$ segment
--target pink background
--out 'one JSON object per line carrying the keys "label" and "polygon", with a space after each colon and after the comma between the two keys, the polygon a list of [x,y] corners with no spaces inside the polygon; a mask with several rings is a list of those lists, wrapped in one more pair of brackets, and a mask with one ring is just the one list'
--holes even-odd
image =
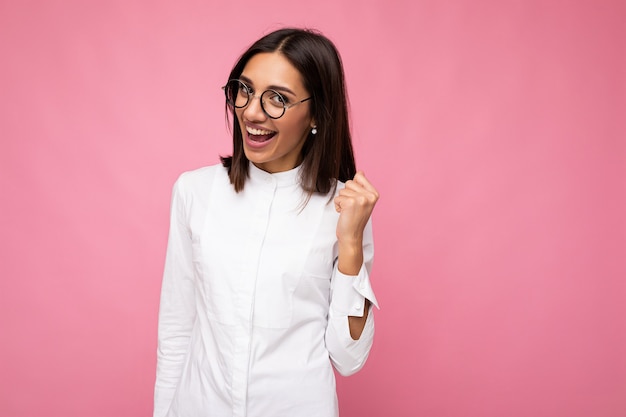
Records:
{"label": "pink background", "polygon": [[0,416],[146,416],[151,414],[155,362],[157,309],[166,240],[170,189],[179,172],[215,162],[231,148],[223,116],[222,84],[237,56],[257,37],[282,25],[315,26],[335,41],[343,55],[350,94],[358,164],[383,194],[375,215],[377,253],[373,280],[382,309],[377,316],[377,339],[365,370],[351,378],[338,380],[342,416],[577,417],[626,415],[626,12],[624,1],[316,1],[308,5],[277,1],[0,1],[0,213]]}

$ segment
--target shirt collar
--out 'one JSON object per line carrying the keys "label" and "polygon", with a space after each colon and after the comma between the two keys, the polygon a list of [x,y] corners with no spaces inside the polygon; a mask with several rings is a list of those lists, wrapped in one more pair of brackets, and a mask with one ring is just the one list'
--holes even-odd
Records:
{"label": "shirt collar", "polygon": [[270,173],[260,169],[250,162],[249,165],[249,176],[252,183],[266,183],[275,184],[278,186],[287,186],[299,184],[302,164],[290,170],[276,173]]}

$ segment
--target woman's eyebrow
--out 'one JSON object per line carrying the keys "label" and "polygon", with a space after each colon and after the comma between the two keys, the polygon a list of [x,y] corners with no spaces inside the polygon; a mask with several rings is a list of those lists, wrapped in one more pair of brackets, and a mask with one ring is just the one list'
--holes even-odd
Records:
{"label": "woman's eyebrow", "polygon": [[[290,94],[295,97],[296,95],[293,91],[286,87],[282,86],[275,85],[271,85],[266,88],[269,89],[276,90],[276,91],[289,93]],[[240,80],[243,81],[251,86],[254,86],[254,83],[247,77],[243,75],[240,75]]]}

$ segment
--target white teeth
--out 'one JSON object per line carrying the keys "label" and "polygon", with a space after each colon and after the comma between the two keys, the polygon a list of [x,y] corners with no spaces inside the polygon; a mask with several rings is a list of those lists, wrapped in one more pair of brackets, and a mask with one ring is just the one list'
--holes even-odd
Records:
{"label": "white teeth", "polygon": [[269,135],[275,132],[272,131],[259,129],[257,129],[246,126],[246,129],[249,134],[254,135]]}

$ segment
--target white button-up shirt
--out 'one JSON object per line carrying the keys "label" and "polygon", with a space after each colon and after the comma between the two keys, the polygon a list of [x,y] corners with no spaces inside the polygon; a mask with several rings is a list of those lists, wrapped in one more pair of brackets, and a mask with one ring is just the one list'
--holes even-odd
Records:
{"label": "white button-up shirt", "polygon": [[217,165],[182,174],[173,189],[170,230],[160,304],[158,355],[154,417],[184,417],[334,417],[338,415],[334,376],[331,364],[343,375],[353,374],[364,365],[373,341],[374,323],[371,310],[360,339],[355,341],[349,334],[348,316],[363,316],[366,297],[377,306],[368,275],[373,257],[371,223],[367,225],[364,238],[364,264],[357,276],[347,276],[338,271],[336,227],[338,216],[330,195],[313,195],[305,206],[305,195],[299,184],[300,168],[271,175],[250,164],[250,176],[242,192],[236,194],[224,167]]}

